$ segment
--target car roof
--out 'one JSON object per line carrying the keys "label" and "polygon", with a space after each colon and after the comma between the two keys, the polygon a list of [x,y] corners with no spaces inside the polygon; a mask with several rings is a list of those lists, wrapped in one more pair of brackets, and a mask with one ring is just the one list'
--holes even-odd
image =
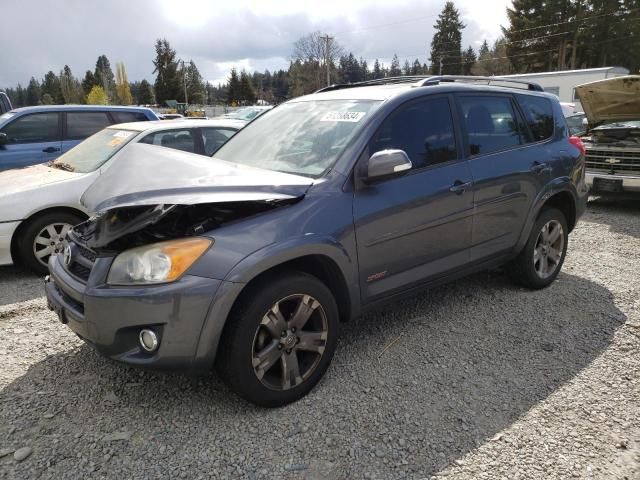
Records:
{"label": "car roof", "polygon": [[[445,82],[420,86],[416,83],[405,82],[401,83],[393,83],[378,85],[349,85],[332,87],[324,91],[320,91],[290,100],[290,102],[325,100],[372,100],[383,101],[413,91],[421,90],[425,94],[431,94],[455,92],[485,93],[489,92],[498,93],[517,93],[530,94],[558,99],[553,95],[542,91],[526,89],[524,84],[518,87],[512,87],[501,85],[490,85],[478,83]],[[498,77],[492,81],[502,81]],[[503,79],[506,84],[508,79]]]}
{"label": "car roof", "polygon": [[120,111],[150,111],[149,107],[125,106],[97,105],[41,105],[37,106],[31,106],[16,108],[11,110],[12,113],[45,112],[50,111]]}
{"label": "car roof", "polygon": [[140,132],[166,130],[184,128],[209,127],[217,127],[230,128],[240,130],[247,122],[226,119],[194,120],[188,119],[174,119],[170,120],[160,120],[148,121],[132,122],[112,125],[106,128],[125,130],[131,130]]}

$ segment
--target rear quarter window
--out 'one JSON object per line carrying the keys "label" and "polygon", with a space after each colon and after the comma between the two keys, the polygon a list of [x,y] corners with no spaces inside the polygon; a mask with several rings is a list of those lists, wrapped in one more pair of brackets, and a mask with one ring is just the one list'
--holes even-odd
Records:
{"label": "rear quarter window", "polygon": [[112,111],[110,112],[114,119],[116,124],[151,120],[143,112],[121,111]]}
{"label": "rear quarter window", "polygon": [[517,100],[525,116],[525,119],[528,124],[533,136],[533,141],[542,141],[552,137],[554,132],[554,124],[553,107],[551,101],[546,98],[527,95],[518,95]]}

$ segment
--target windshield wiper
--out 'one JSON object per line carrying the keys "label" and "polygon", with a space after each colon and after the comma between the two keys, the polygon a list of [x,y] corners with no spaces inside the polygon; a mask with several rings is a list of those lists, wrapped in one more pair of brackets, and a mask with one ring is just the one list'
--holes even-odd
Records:
{"label": "windshield wiper", "polygon": [[75,171],[74,167],[67,163],[52,161],[47,165],[50,167],[60,169],[66,171],[73,172]]}

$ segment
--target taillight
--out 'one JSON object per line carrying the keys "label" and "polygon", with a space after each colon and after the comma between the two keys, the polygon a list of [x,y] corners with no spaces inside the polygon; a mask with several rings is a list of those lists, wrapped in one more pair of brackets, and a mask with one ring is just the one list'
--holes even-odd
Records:
{"label": "taillight", "polygon": [[569,142],[573,145],[580,150],[583,156],[584,154],[585,156],[586,152],[585,146],[580,137],[576,136],[570,136],[569,138]]}

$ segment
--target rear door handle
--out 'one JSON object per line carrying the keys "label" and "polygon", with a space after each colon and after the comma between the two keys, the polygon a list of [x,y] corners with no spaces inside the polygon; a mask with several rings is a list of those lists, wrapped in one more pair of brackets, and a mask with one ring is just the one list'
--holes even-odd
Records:
{"label": "rear door handle", "polygon": [[459,180],[456,180],[452,186],[448,189],[452,192],[460,195],[461,194],[468,188],[471,186],[471,182],[468,182],[464,183]]}
{"label": "rear door handle", "polygon": [[548,168],[547,164],[545,163],[540,163],[536,161],[537,162],[534,162],[530,168],[531,172],[539,174],[547,170]]}
{"label": "rear door handle", "polygon": [[50,146],[52,147],[48,147],[42,150],[45,153],[50,153],[59,152],[60,150],[60,148],[54,147]]}

